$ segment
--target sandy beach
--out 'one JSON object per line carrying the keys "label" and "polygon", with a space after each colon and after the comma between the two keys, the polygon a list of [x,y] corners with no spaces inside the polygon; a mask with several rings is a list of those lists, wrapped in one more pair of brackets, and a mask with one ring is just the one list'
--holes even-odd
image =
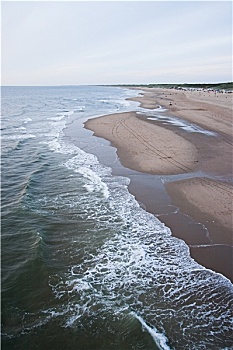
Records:
{"label": "sandy beach", "polygon": [[232,94],[198,91],[181,91],[173,89],[154,89],[144,88],[139,97],[132,99],[149,112],[161,106],[166,108],[165,115],[171,117],[179,118],[200,127],[205,132],[188,132],[183,128],[171,123],[164,123],[163,119],[152,120],[144,113],[132,112],[110,115],[89,120],[85,124],[86,128],[94,131],[94,135],[109,140],[117,150],[117,154],[123,166],[142,173],[160,176],[187,174],[187,178],[173,179],[172,176],[164,181],[166,190],[171,200],[171,204],[179,208],[179,212],[188,216],[208,230],[208,240],[200,244],[198,236],[189,241],[189,235],[179,229],[179,217],[174,215],[158,215],[157,209],[156,196],[153,197],[154,206],[149,194],[145,195],[143,189],[146,184],[141,183],[140,188],[135,187],[132,192],[137,199],[141,201],[146,208],[150,205],[150,211],[154,214],[169,227],[174,235],[185,240],[190,247],[192,257],[204,266],[219,272],[232,279],[232,229],[233,225],[232,216],[233,203],[232,168]]}
{"label": "sandy beach", "polygon": [[95,135],[106,138],[111,141],[114,146],[118,149],[118,154],[122,164],[134,170],[155,174],[177,174],[181,172],[189,172],[194,170],[197,159],[197,151],[194,145],[180,136],[160,126],[152,125],[145,121],[137,118],[136,112],[130,112],[128,113],[114,114],[107,117],[101,117],[97,119],[88,121],[85,126],[95,131]]}

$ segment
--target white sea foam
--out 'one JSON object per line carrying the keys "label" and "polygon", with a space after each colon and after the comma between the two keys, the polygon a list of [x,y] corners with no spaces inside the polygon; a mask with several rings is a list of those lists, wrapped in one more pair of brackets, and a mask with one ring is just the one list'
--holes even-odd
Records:
{"label": "white sea foam", "polygon": [[132,312],[131,314],[140,321],[140,322],[145,329],[149,332],[157,346],[162,350],[171,350],[171,349],[167,344],[168,340],[166,336],[158,331],[155,327],[152,327],[147,324],[143,319],[143,318],[137,315],[136,313]]}
{"label": "white sea foam", "polygon": [[65,115],[59,115],[61,116],[51,117],[47,119],[50,121],[56,121],[54,122],[60,121],[65,118]]}
{"label": "white sea foam", "polygon": [[76,111],[80,112],[84,112],[85,110],[85,106],[79,106],[81,107],[77,107]]}
{"label": "white sea foam", "polygon": [[[63,142],[57,140],[60,134],[58,132],[56,136],[53,140],[49,141],[44,141],[44,143],[48,144],[49,148],[53,151],[59,153],[70,155],[75,154],[77,154],[78,150],[79,149],[75,146],[71,144],[67,144]],[[52,134],[50,135],[55,135],[53,134]]]}
{"label": "white sea foam", "polygon": [[[87,192],[99,192],[103,194],[105,198],[108,198],[109,194],[108,188],[107,184],[102,181],[100,174],[97,174],[96,169],[101,168],[99,163],[96,157],[83,151],[78,148],[77,147],[75,152],[79,154],[75,156],[68,160],[65,164],[66,167],[82,175],[86,179],[85,183],[86,182],[83,186],[89,191]],[[104,168],[100,169],[103,171]]]}
{"label": "white sea foam", "polygon": [[[86,180],[84,186],[89,193],[96,192],[102,193],[105,198],[108,198],[109,194],[108,187],[101,179],[101,175],[106,175],[106,169],[100,165],[97,157],[82,150],[73,144],[62,141],[58,136],[54,139],[46,142],[51,150],[60,153],[68,155],[74,155],[68,161],[64,163],[64,166],[73,171],[82,175]],[[107,172],[108,174],[110,169],[109,168]]]}
{"label": "white sea foam", "polygon": [[[133,104],[133,103],[132,101],[124,100],[114,100],[115,104],[117,104],[126,108],[127,108]],[[111,101],[112,103],[114,102],[112,101]]]}
{"label": "white sea foam", "polygon": [[22,126],[17,128],[16,129],[15,127],[14,132],[18,131],[22,131],[26,130],[26,128]]}
{"label": "white sea foam", "polygon": [[74,114],[75,111],[73,109],[72,111],[68,111],[64,113],[64,116],[72,116],[70,115]]}
{"label": "white sea foam", "polygon": [[25,119],[24,117],[23,123],[26,124],[27,124],[27,123],[32,121],[32,118],[28,117],[26,117]]}
{"label": "white sea foam", "polygon": [[99,192],[103,193],[104,197],[107,198],[109,197],[109,191],[107,186],[95,172],[89,168],[85,167],[80,167],[76,169],[76,173],[77,172],[83,175],[88,181],[88,183],[83,186],[90,192]]}
{"label": "white sea foam", "polygon": [[23,140],[33,138],[37,137],[35,136],[37,135],[29,134],[20,134],[16,135],[4,135],[0,138],[3,140]]}

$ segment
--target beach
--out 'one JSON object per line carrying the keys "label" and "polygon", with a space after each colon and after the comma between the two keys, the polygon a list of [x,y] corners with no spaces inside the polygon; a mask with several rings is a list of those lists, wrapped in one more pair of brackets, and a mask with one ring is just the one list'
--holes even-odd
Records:
{"label": "beach", "polygon": [[[88,120],[85,124],[85,128],[92,130],[94,135],[108,140],[117,150],[117,154],[122,165],[127,169],[139,172],[138,176],[131,177],[130,191],[145,208],[156,216],[170,228],[173,235],[184,240],[189,246],[191,255],[195,260],[204,266],[224,275],[232,280],[232,197],[233,191],[232,180],[232,99],[231,94],[202,91],[183,91],[171,89],[142,88],[138,97],[130,99],[140,103],[144,113],[136,112],[117,113],[110,115]],[[177,208],[176,212],[165,209],[161,213],[159,200],[165,195],[157,196],[156,179],[162,179],[166,193],[169,197],[168,206]],[[162,108],[169,120],[164,123],[164,118],[155,118],[151,117],[150,111],[158,111]],[[196,133],[187,131],[190,126],[197,129]],[[152,176],[148,182],[148,174]],[[186,126],[181,126],[184,121]]]}

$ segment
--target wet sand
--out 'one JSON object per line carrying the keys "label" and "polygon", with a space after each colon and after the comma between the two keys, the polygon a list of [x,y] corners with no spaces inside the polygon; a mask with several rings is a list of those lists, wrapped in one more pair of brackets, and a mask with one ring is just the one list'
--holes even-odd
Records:
{"label": "wet sand", "polygon": [[[144,94],[132,100],[139,102],[143,108],[150,110],[163,105],[167,110],[165,115],[179,117],[215,133],[210,136],[203,133],[189,132],[175,125],[164,123],[160,120],[148,120],[146,115],[132,112],[111,115],[89,120],[85,124],[86,128],[94,131],[94,135],[109,140],[117,150],[117,154],[124,168],[140,172],[141,176],[135,176],[131,182],[129,189],[135,196],[138,201],[144,205],[146,209],[154,214],[171,229],[174,236],[185,240],[189,246],[192,257],[204,266],[222,274],[233,280],[232,249],[232,187],[232,98],[230,94],[219,94],[204,92],[186,92],[174,90],[156,89],[145,89]],[[156,195],[157,191],[156,182],[159,176],[162,180],[170,198],[161,212],[160,208],[161,197]],[[174,213],[168,211],[165,206],[178,208]],[[150,182],[145,174],[150,174],[152,177]],[[185,174],[187,174],[187,178],[180,176]],[[193,223],[189,225],[190,217]],[[173,175],[168,179],[167,175]]]}

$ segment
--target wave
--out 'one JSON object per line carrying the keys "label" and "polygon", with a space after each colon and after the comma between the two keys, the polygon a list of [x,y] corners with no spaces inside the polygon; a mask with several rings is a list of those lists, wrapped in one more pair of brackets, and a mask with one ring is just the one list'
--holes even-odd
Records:
{"label": "wave", "polygon": [[32,121],[32,118],[30,117],[26,117],[23,119],[23,123],[26,124],[27,124],[27,123]]}
{"label": "wave", "polygon": [[27,139],[34,138],[37,136],[33,134],[19,134],[17,135],[2,135],[1,139],[4,141],[7,140],[23,140]]}
{"label": "wave", "polygon": [[171,350],[171,349],[167,344],[168,340],[165,335],[161,333],[154,327],[149,325],[144,321],[142,317],[138,316],[136,313],[132,312],[131,314],[137,319],[139,320],[142,325],[149,333],[152,337],[159,349],[164,350]]}
{"label": "wave", "polygon": [[103,193],[104,197],[108,199],[109,195],[108,187],[94,171],[89,168],[85,167],[80,167],[75,171],[83,175],[88,181],[88,183],[83,186],[90,192],[99,192]]}

